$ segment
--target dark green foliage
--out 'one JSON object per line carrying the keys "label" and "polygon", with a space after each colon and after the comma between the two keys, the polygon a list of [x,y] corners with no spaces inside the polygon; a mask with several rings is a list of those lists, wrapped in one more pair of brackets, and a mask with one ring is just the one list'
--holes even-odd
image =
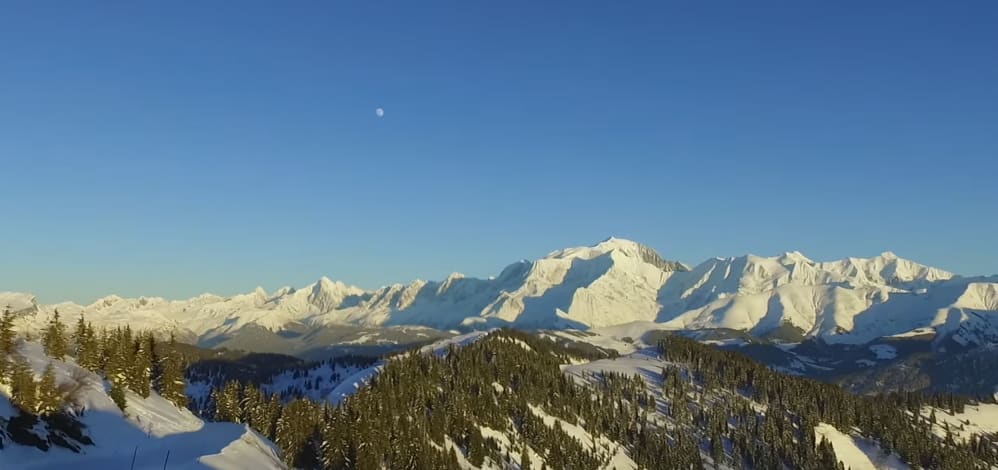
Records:
{"label": "dark green foliage", "polygon": [[127,405],[124,386],[120,384],[114,380],[110,380],[110,387],[108,394],[112,401],[117,405],[120,410],[125,411]]}
{"label": "dark green foliage", "polygon": [[52,364],[48,364],[38,385],[37,390],[37,400],[35,412],[39,415],[46,416],[60,412],[65,404],[65,398],[61,392],[57,387],[55,374]]}
{"label": "dark green foliage", "polygon": [[[217,417],[247,423],[277,443],[289,464],[303,468],[352,469],[457,469],[459,456],[472,464],[514,468],[527,465],[555,470],[605,468],[613,455],[582,443],[564,429],[568,424],[623,445],[628,455],[643,469],[698,469],[716,463],[739,469],[842,469],[828,441],[816,441],[814,428],[821,422],[852,430],[878,442],[921,469],[979,469],[998,462],[991,438],[978,436],[963,444],[934,436],[919,412],[925,404],[958,411],[965,401],[952,396],[893,395],[861,398],[828,384],[778,374],[741,355],[722,351],[681,337],[665,337],[660,350],[670,363],[661,373],[662,394],[652,393],[643,377],[604,372],[588,375],[585,386],[562,373],[560,365],[579,359],[583,353],[526,333],[503,329],[464,347],[450,347],[443,355],[408,353],[389,359],[370,383],[335,407],[296,398],[284,406],[255,386],[232,382],[214,393]],[[513,438],[512,446],[504,449],[490,436],[493,431]],[[537,453],[540,461],[532,462],[528,448]]]}
{"label": "dark green foliage", "polygon": [[23,412],[33,414],[37,406],[37,385],[34,378],[34,373],[23,357],[17,355],[9,356],[10,365],[11,403]]}
{"label": "dark green foliage", "polygon": [[[830,423],[839,429],[857,429],[868,438],[878,441],[886,448],[897,452],[903,460],[927,468],[988,468],[989,464],[998,464],[998,455],[990,445],[977,450],[971,445],[946,442],[933,434],[927,418],[922,417],[922,407],[929,405],[960,411],[967,400],[950,395],[929,396],[911,393],[863,397],[851,394],[836,386],[807,379],[779,374],[737,353],[724,351],[678,336],[667,336],[660,344],[660,351],[668,360],[686,365],[681,372],[691,378],[693,382],[708,384],[765,405],[771,412],[763,418],[753,411],[722,410],[724,420],[743,428],[762,438],[754,443],[746,441],[742,456],[746,461],[759,462],[760,455],[765,463],[782,464],[795,468],[810,468],[823,458],[819,443],[815,443],[813,429],[818,422]],[[705,414],[709,423],[718,409]],[[810,432],[795,432],[794,429],[806,429]]]}
{"label": "dark green foliage", "polygon": [[225,384],[222,389],[214,389],[212,392],[212,399],[215,409],[214,418],[218,421],[224,421],[240,423],[244,422],[244,410],[242,406],[242,385],[238,382],[232,381]]}
{"label": "dark green foliage", "polygon": [[[237,380],[244,383],[261,383],[266,381],[272,376],[284,371],[302,368],[307,366],[306,362],[298,358],[286,355],[266,353],[247,353],[239,351],[221,350],[222,351],[207,350],[177,343],[177,349],[182,355],[186,363],[191,364],[187,367],[186,376],[189,381],[202,381],[211,383],[213,387],[222,387],[227,380]],[[372,358],[367,362],[373,362]]]}
{"label": "dark green foliage", "polygon": [[98,372],[100,369],[100,359],[101,353],[99,341],[91,325],[85,322],[83,315],[81,314],[76,326],[73,336],[73,340],[75,347],[75,353],[78,364],[82,367],[93,372]]}
{"label": "dark green foliage", "polygon": [[9,373],[11,365],[9,357],[15,350],[15,333],[13,329],[13,315],[8,307],[4,311],[0,319],[0,382],[5,382],[9,383]]}
{"label": "dark green foliage", "polygon": [[319,423],[322,416],[322,406],[306,400],[296,399],[284,407],[277,423],[274,438],[275,443],[282,449],[285,462],[290,466],[298,468],[312,468],[317,465],[318,459],[316,443],[313,438],[317,437]]}
{"label": "dark green foliage", "polygon": [[[405,354],[388,361],[381,372],[370,384],[335,408],[296,399],[283,408],[273,434],[253,426],[276,441],[289,463],[305,467],[373,469],[457,468],[457,452],[476,466],[487,462],[515,465],[527,454],[527,446],[541,453],[549,469],[593,469],[608,463],[610,456],[584,446],[557,425],[549,427],[537,413],[541,411],[571,424],[592,423],[590,431],[601,435],[614,430],[616,438],[624,440],[630,421],[641,415],[639,407],[608,408],[596,401],[597,394],[560,373],[560,364],[580,359],[584,354],[523,333],[503,330],[462,348],[451,347],[445,356]],[[518,432],[525,439],[509,454],[500,451],[497,441],[482,435],[480,425],[505,433]],[[606,393],[631,396],[638,402],[648,402],[648,395],[632,380],[609,384]],[[252,425],[254,409],[263,399],[253,386],[242,388],[242,399]],[[225,416],[228,412],[235,385],[228,385],[216,394],[216,408]],[[660,439],[661,450],[671,456],[670,446]],[[235,421],[246,421],[247,415],[228,417]]]}
{"label": "dark green foliage", "polygon": [[177,344],[173,335],[171,334],[169,342],[161,348],[158,361],[156,387],[161,396],[170,401],[179,407],[186,407],[188,403],[188,398],[185,392],[186,386],[184,378],[185,366],[183,357],[177,349]]}
{"label": "dark green foliage", "polygon": [[151,391],[151,383],[153,379],[153,367],[155,363],[154,351],[155,347],[155,342],[151,334],[147,333],[145,334],[140,334],[138,338],[134,340],[131,349],[130,361],[128,367],[126,382],[129,388],[140,396],[144,398],[149,396]]}
{"label": "dark green foliage", "polygon": [[60,360],[68,353],[68,349],[66,336],[65,325],[61,323],[58,310],[55,310],[47,328],[43,331],[42,343],[47,355]]}

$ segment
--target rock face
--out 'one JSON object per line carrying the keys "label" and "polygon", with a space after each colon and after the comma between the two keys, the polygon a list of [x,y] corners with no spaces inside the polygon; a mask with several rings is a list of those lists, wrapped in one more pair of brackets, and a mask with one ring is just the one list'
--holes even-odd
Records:
{"label": "rock face", "polygon": [[511,263],[495,277],[480,280],[454,273],[442,281],[416,281],[368,291],[326,278],[299,289],[286,287],[269,294],[260,287],[250,293],[226,298],[207,294],[180,302],[153,298],[126,299],[111,295],[87,306],[68,304],[40,307],[29,294],[0,294],[0,302],[16,304],[20,328],[39,329],[56,306],[67,319],[82,313],[96,325],[132,324],[133,328],[172,330],[205,344],[248,327],[276,332],[346,325],[366,327],[420,326],[444,329],[478,329],[499,326],[588,329],[638,322],[654,322],[671,329],[729,328],[760,336],[819,337],[829,342],[857,343],[927,328],[967,343],[990,342],[995,335],[998,278],[959,278],[948,272],[909,261],[889,252],[870,258],[854,258],[819,263],[796,251],[769,258],[751,255],[711,259],[692,267],[662,258],[653,248],[629,240],[610,238],[594,245],[558,250],[538,260]]}

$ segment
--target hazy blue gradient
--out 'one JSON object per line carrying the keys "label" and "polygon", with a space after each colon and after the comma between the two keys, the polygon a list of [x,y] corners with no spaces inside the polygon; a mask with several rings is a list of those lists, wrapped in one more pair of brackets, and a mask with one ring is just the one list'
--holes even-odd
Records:
{"label": "hazy blue gradient", "polygon": [[439,279],[454,271],[481,276],[497,274],[507,263],[615,235],[645,242],[669,258],[695,263],[711,257],[799,250],[816,259],[874,255],[889,249],[909,258],[970,275],[998,272],[998,2],[677,2],[371,2],[46,2],[4,2],[0,15],[0,290],[33,291],[44,301],[89,301],[109,293],[187,297],[207,290],[223,294],[304,284],[324,275],[369,288],[418,278]]}

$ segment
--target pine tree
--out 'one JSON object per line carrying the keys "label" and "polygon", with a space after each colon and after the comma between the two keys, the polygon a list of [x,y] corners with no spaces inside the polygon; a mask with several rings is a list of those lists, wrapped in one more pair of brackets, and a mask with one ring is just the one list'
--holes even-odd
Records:
{"label": "pine tree", "polygon": [[484,444],[480,433],[477,429],[473,429],[470,434],[468,444],[468,459],[471,464],[477,467],[480,467],[484,464],[485,454]]}
{"label": "pine tree", "polygon": [[174,336],[171,334],[170,340],[159,360],[159,376],[157,381],[159,393],[165,398],[179,407],[186,407],[188,403],[188,398],[186,394],[186,384],[184,378],[184,368],[183,359],[177,350]]}
{"label": "pine tree", "polygon": [[60,411],[64,403],[64,398],[57,387],[56,378],[53,366],[50,362],[46,368],[37,389],[37,394],[38,398],[36,406],[36,410],[38,415],[46,416]]}
{"label": "pine tree", "polygon": [[65,326],[61,323],[58,310],[55,310],[48,326],[43,333],[42,341],[46,354],[51,357],[60,360],[67,354],[67,343],[65,330]]}
{"label": "pine tree", "polygon": [[128,387],[143,398],[149,397],[152,378],[154,355],[152,349],[154,344],[145,336],[140,336],[133,345],[134,353],[129,369],[129,374]]}
{"label": "pine tree", "polygon": [[14,347],[15,333],[13,330],[13,321],[14,317],[9,307],[4,310],[2,317],[0,317],[0,355],[8,355],[14,353]]}
{"label": "pine tree", "polygon": [[242,387],[240,383],[236,381],[231,381],[226,383],[222,389],[216,389],[212,391],[212,396],[215,406],[215,420],[220,421],[240,423],[243,422],[243,411],[240,407],[242,392]]}
{"label": "pine tree", "polygon": [[101,352],[100,343],[94,332],[92,325],[88,324],[83,326],[81,333],[77,341],[77,360],[79,365],[84,368],[93,372],[97,372],[101,371]]}
{"label": "pine tree", "polygon": [[317,408],[306,400],[296,399],[284,407],[282,414],[278,421],[275,439],[275,443],[281,448],[285,462],[291,466],[302,467],[304,462],[316,460],[314,449],[308,449],[310,441],[317,432],[318,418]]}
{"label": "pine tree", "polygon": [[[103,356],[105,377],[114,385],[120,387],[128,387],[132,379],[133,366],[132,359],[134,352],[134,345],[130,328],[119,328],[107,333],[104,341]],[[124,390],[120,390],[124,398]]]}
{"label": "pine tree", "polygon": [[520,463],[520,470],[528,470],[531,468],[531,464],[528,447],[524,445],[521,452]]}
{"label": "pine tree", "polygon": [[74,331],[72,338],[74,345],[74,352],[79,363],[82,354],[83,346],[86,341],[87,333],[87,325],[85,321],[83,313],[81,312]]}
{"label": "pine tree", "polygon": [[125,387],[117,381],[112,379],[110,382],[110,388],[108,395],[121,411],[125,411],[127,403],[125,391]]}
{"label": "pine tree", "polygon": [[16,354],[12,359],[11,366],[11,402],[22,411],[28,413],[34,413],[37,406],[37,385],[35,381],[34,374],[32,370],[24,358]]}
{"label": "pine tree", "polygon": [[0,317],[0,383],[9,382],[11,367],[11,360],[9,357],[15,351],[15,343],[14,345],[15,333],[13,330],[13,315],[8,307],[4,311],[2,317]]}

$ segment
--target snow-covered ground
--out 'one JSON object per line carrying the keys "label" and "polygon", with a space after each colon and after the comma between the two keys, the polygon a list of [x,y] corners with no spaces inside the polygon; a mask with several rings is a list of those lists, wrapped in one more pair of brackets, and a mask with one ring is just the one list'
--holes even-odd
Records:
{"label": "snow-covered ground", "polygon": [[425,354],[434,354],[438,356],[445,355],[450,346],[454,346],[459,347],[467,345],[477,341],[485,336],[493,330],[486,331],[476,331],[440,340],[420,348],[420,353]]}
{"label": "snow-covered ground", "polygon": [[383,369],[384,363],[380,362],[369,367],[361,369],[355,373],[347,377],[326,394],[325,399],[334,405],[338,405],[342,400],[355,393],[366,384]]}
{"label": "snow-covered ground", "polygon": [[[335,405],[354,393],[366,384],[384,368],[384,361],[380,361],[368,367],[359,369],[344,378],[324,395],[325,399]],[[443,339],[422,347],[418,350],[422,354],[430,354],[441,355],[445,354],[450,346],[464,346],[480,339],[489,333],[488,331],[475,331],[465,334]]]}
{"label": "snow-covered ground", "polygon": [[547,332],[549,334],[572,341],[582,342],[608,350],[613,350],[622,355],[631,353],[637,350],[637,348],[645,346],[640,337],[632,338],[632,341],[626,341],[622,339],[628,337],[625,335],[606,334],[601,328],[600,330],[581,331],[573,330],[554,330]]}
{"label": "snow-covered ground", "polygon": [[[664,360],[651,349],[644,349],[625,356],[563,367],[563,372],[568,374],[578,382],[584,384],[590,383],[599,372],[610,372],[630,376],[639,375],[653,394],[661,395],[663,378],[661,374],[662,369],[672,364]],[[876,443],[863,438],[842,433],[830,425],[823,423],[815,429],[818,440],[823,436],[829,439],[839,459],[845,462],[846,468],[859,469],[906,469],[910,468],[896,457],[885,453]],[[755,402],[749,403],[760,412],[765,412],[765,407]],[[998,417],[998,404],[994,412]]]}
{"label": "snow-covered ground", "polygon": [[[130,468],[133,458],[135,469],[162,469],[165,461],[170,469],[284,469],[274,445],[244,425],[228,423],[205,423],[186,409],[178,408],[153,392],[148,399],[126,392],[126,413],[121,412],[106,393],[106,385],[98,376],[82,369],[71,362],[52,361],[58,384],[79,384],[76,402],[85,410],[81,419],[94,442],[94,446],[84,446],[80,455],[60,447],[53,447],[47,452],[31,447],[11,445],[0,451],[0,468],[31,470],[53,469],[102,470],[112,468]],[[38,343],[23,343],[20,350],[39,377],[50,360]],[[4,388],[0,390],[0,414],[8,417],[16,413],[9,401],[9,390]]]}
{"label": "snow-covered ground", "polygon": [[556,424],[567,434],[580,442],[586,449],[598,449],[613,456],[605,469],[610,470],[629,470],[638,468],[637,464],[628,456],[625,448],[618,443],[601,436],[595,437],[583,428],[548,414],[541,408],[533,405],[529,405],[531,412],[538,417],[542,419],[546,426],[554,428]]}
{"label": "snow-covered ground", "polygon": [[[943,409],[935,408],[936,424],[932,430],[939,436],[944,437],[946,433],[944,423],[948,424],[951,432],[956,439],[963,440],[969,439],[973,435],[998,433],[998,404],[965,405],[964,412],[953,415]],[[921,414],[927,418],[931,415],[933,407],[924,407]]]}
{"label": "snow-covered ground", "polygon": [[660,390],[662,383],[662,369],[670,365],[651,349],[644,349],[628,355],[612,359],[605,359],[574,365],[570,365],[563,368],[563,372],[571,377],[581,384],[589,384],[592,376],[602,372],[618,373],[627,376],[639,375],[653,390]]}
{"label": "snow-covered ground", "polygon": [[844,464],[846,469],[857,470],[900,470],[911,468],[894,455],[886,453],[875,443],[868,440],[844,433],[827,423],[820,423],[815,428],[816,442],[820,442],[823,438],[828,440],[832,447],[837,458]]}
{"label": "snow-covered ground", "polygon": [[306,398],[320,400],[328,396],[357,374],[362,372],[369,367],[331,362],[333,363],[325,363],[303,371],[287,371],[272,377],[268,383],[260,385],[263,391],[269,394],[275,393],[280,394],[285,393],[293,388],[301,391]]}

